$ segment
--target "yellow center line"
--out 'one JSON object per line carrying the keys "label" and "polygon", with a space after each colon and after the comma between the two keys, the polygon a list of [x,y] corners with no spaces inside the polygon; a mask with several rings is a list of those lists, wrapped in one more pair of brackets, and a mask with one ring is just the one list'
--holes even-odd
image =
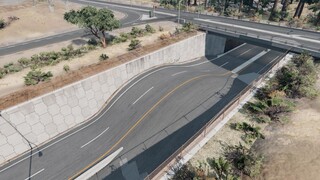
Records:
{"label": "yellow center line", "polygon": [[[183,86],[195,80],[208,76],[214,76],[214,74],[204,74],[206,75],[201,75],[190,79],[185,81],[184,82],[177,86],[165,95],[160,99],[159,99],[157,103],[152,106],[130,129],[116,142],[111,148],[98,158],[94,161],[82,169],[74,175],[72,177],[68,178],[68,180],[72,180],[74,179],[83,173],[91,167],[100,161],[108,154],[128,136],[131,131],[133,131],[136,126],[140,124],[140,122],[146,118],[146,116],[150,114],[159,104],[176,91]],[[226,73],[215,76],[223,76],[228,74],[231,72],[228,72]]]}

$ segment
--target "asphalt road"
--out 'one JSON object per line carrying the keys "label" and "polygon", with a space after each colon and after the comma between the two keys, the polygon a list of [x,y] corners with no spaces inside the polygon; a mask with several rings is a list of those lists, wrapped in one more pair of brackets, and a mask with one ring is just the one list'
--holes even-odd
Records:
{"label": "asphalt road", "polygon": [[[231,32],[238,35],[248,35],[255,38],[266,40],[271,43],[266,45],[272,45],[273,42],[281,43],[281,44],[293,46],[307,50],[311,50],[316,52],[320,52],[320,33],[301,29],[291,28],[280,26],[265,24],[260,23],[229,18],[220,16],[216,16],[201,14],[185,12],[181,11],[181,19],[195,23],[202,26],[210,26],[212,30],[217,32],[216,27],[221,31],[226,30],[230,33]],[[107,4],[115,7],[128,8],[143,8],[142,7],[126,5],[112,2],[106,2],[102,0],[90,0],[91,5],[99,6]],[[176,10],[172,10],[161,8],[157,8],[155,12],[161,13],[174,14],[178,15],[178,12]],[[88,0],[74,0],[74,2],[88,2]],[[152,8],[143,7],[145,10],[152,10]]]}
{"label": "asphalt road", "polygon": [[[198,24],[209,25],[214,28],[217,27],[221,29],[226,29],[230,31],[237,31],[238,34],[244,34],[248,33],[254,36],[259,36],[258,38],[268,39],[279,42],[291,44],[316,51],[320,51],[320,33],[299,29],[290,28],[247,21],[238,20],[224,17],[200,14],[185,12],[181,12],[181,18]],[[126,5],[117,3],[109,3],[99,0],[71,0],[69,1],[100,7],[106,7],[126,14],[126,18],[122,19],[121,22],[123,27],[137,24],[154,22],[164,20],[172,20],[176,18],[171,15],[178,15],[177,11],[160,8],[156,8],[156,13],[157,19],[147,20],[141,20],[142,14],[148,14],[151,9],[153,8]],[[38,39],[15,44],[3,47],[0,47],[0,56],[6,55],[38,47],[84,36],[88,36],[89,35],[82,30],[78,30]]]}
{"label": "asphalt road", "polygon": [[[34,180],[47,180],[66,179],[75,175],[88,165],[100,158],[113,152],[121,147],[125,148],[120,155],[108,166],[96,176],[100,179],[140,179],[152,171],[216,114],[255,78],[266,70],[270,63],[277,61],[283,52],[267,51],[263,48],[246,44],[218,58],[210,60],[203,58],[187,64],[166,66],[151,70],[139,76],[126,85],[113,99],[96,118],[64,135],[34,150],[30,158],[30,153],[0,168],[0,180],[24,180],[30,178]],[[247,62],[258,54],[260,58],[254,61]],[[119,168],[121,163],[123,167]]]}
{"label": "asphalt road", "polygon": [[[79,29],[72,31],[68,32],[50,36],[46,37],[23,42],[0,47],[0,56],[2,56],[19,52],[39,47],[43,47],[43,46],[56,43],[74,39],[81,37],[91,37],[90,33],[87,32],[83,29]],[[160,21],[167,20],[171,20],[173,16],[166,16],[159,14],[157,19],[142,20],[141,18],[144,14],[146,15],[149,13],[145,11],[140,11],[127,9],[111,6],[103,5],[99,5],[99,7],[106,7],[112,10],[114,10],[122,13],[126,16],[124,18],[120,20],[121,24],[121,27],[126,27],[134,25],[142,24]],[[87,3],[83,2],[83,4],[88,5],[95,5],[92,3]]]}

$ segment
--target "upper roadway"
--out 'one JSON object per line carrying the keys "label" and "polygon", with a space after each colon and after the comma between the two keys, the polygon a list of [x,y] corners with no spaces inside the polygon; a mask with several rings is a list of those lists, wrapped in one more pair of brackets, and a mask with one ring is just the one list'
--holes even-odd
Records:
{"label": "upper roadway", "polygon": [[270,66],[281,58],[283,52],[271,50],[267,51],[263,48],[247,44],[245,44],[219,57],[209,60],[204,57],[186,64],[165,66],[151,70],[135,78],[120,90],[101,112],[92,120],[40,147],[34,148],[33,151],[7,164],[0,168],[0,180],[26,180],[30,178],[34,180],[61,180],[73,177],[90,167],[90,164],[95,163],[122,147],[124,148],[117,158],[96,176],[100,179],[120,180],[124,179],[131,180],[140,179],[151,172],[185,142],[228,103],[261,74],[268,70]]}
{"label": "upper roadway", "polygon": [[[279,49],[290,49],[295,52],[300,52],[304,50],[308,50],[316,57],[320,58],[320,33],[306,30],[285,27],[240,20],[218,16],[214,16],[194,13],[185,12],[181,11],[181,19],[199,24],[202,29],[214,32],[220,35],[224,35],[229,37],[238,38],[246,42],[255,43],[261,46],[271,47],[275,47]],[[126,5],[112,2],[112,3],[99,0],[69,0],[73,2],[100,7],[104,7],[124,13],[126,16],[121,22],[123,27],[164,20],[173,20],[177,18],[178,11],[174,10],[170,10],[162,8],[157,8],[155,13],[157,17],[156,19],[144,20],[141,19],[142,15],[148,15],[152,8]],[[20,43],[14,44],[8,46],[0,47],[0,56],[11,54],[21,51],[43,46],[49,44],[60,42],[88,35],[81,29],[70,32],[64,33]]]}

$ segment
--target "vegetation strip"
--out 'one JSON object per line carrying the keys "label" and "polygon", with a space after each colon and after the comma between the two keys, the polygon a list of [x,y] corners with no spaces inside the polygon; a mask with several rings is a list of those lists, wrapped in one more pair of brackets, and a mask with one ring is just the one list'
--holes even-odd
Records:
{"label": "vegetation strip", "polygon": [[[263,164],[264,156],[251,149],[254,142],[258,139],[264,139],[265,137],[261,132],[261,128],[257,125],[261,124],[272,123],[284,123],[288,120],[287,115],[294,110],[294,99],[305,97],[313,99],[318,96],[319,93],[315,86],[317,76],[317,72],[313,58],[304,52],[303,54],[294,56],[291,62],[290,62],[276,73],[275,77],[270,80],[265,87],[259,89],[253,101],[246,104],[243,108],[243,110],[250,118],[251,123],[242,122],[240,123],[231,124],[231,128],[242,133],[242,138],[245,144],[240,143],[237,145],[224,145],[224,151],[223,155],[217,158],[208,158],[206,162],[199,162],[199,166],[193,166],[189,163],[179,168],[176,172],[172,179],[176,180],[185,179],[203,179],[212,178],[221,180],[232,179],[255,178],[259,175]],[[206,171],[208,166],[210,172]]]}

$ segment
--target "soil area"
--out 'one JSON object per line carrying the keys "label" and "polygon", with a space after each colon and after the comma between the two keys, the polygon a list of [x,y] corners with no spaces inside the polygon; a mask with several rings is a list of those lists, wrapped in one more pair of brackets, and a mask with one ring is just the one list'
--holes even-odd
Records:
{"label": "soil area", "polygon": [[[78,27],[67,22],[63,18],[63,14],[68,11],[72,9],[78,9],[82,7],[82,5],[70,2],[66,3],[64,1],[60,0],[53,1],[54,7],[49,9],[48,3],[45,1],[37,3],[35,7],[32,4],[32,0],[27,0],[23,3],[18,5],[0,6],[0,19],[4,19],[6,22],[8,17],[13,16],[17,17],[20,19],[13,22],[2,30],[0,30],[0,46],[4,46],[24,41],[52,35],[59,33],[78,29]],[[123,18],[124,14],[115,11],[115,16],[119,19]]]}
{"label": "soil area", "polygon": [[[265,157],[263,167],[260,176],[253,179],[282,180],[312,180],[319,179],[320,159],[320,97],[314,100],[306,99],[298,99],[295,104],[297,105],[296,109],[288,118],[288,122],[282,124],[280,123],[275,123],[267,126],[259,124],[266,139],[257,140],[252,147],[255,152],[261,154]],[[230,123],[241,122],[249,122],[248,118],[240,111],[212,138],[207,143],[189,162],[195,167],[199,166],[199,162],[205,162],[208,157],[214,157],[216,158],[223,155],[225,144],[234,145],[240,143],[245,144],[241,139],[241,133],[230,128]],[[317,85],[320,90],[320,81],[318,81]]]}
{"label": "soil area", "polygon": [[266,160],[260,179],[277,179],[281,180],[285,179],[296,180],[312,180],[319,179],[320,159],[320,97],[315,100],[303,99],[298,100],[297,104],[298,104],[297,110],[291,115],[289,123],[285,124],[281,126],[277,125],[270,126],[265,129],[266,139],[264,140],[258,140],[254,146],[254,148],[257,152],[261,152],[265,157]]}
{"label": "soil area", "polygon": [[[103,48],[99,48],[96,50],[90,52],[81,57],[72,59],[68,61],[63,61],[54,66],[47,66],[40,69],[45,72],[50,71],[53,73],[54,77],[64,74],[63,66],[68,65],[72,71],[76,70],[89,65],[94,64],[99,62],[99,56],[102,54],[107,54],[110,59],[126,53],[129,51],[127,49],[130,42],[126,42],[110,46],[104,49]],[[75,47],[86,44],[87,40],[85,39],[76,39],[74,40],[68,41],[47,46],[26,51],[22,53],[19,53],[8,56],[0,57],[0,61],[5,61],[6,63],[13,62],[17,62],[18,59],[24,57],[29,57],[34,54],[42,52],[54,51],[55,50],[57,51],[66,46],[71,44]],[[7,75],[2,79],[0,79],[0,97],[11,93],[24,87],[24,76],[31,70],[28,68],[19,72]],[[173,32],[178,25],[172,22],[164,22],[150,23],[151,26],[155,28],[157,32],[153,34],[138,38],[141,42],[142,46],[155,43],[159,38],[160,34],[166,34],[169,32]],[[119,35],[120,32],[130,32],[131,28],[130,27],[124,28],[112,31],[111,35]],[[161,32],[157,31],[159,26],[163,27],[164,30]],[[144,29],[145,25],[137,26]]]}

